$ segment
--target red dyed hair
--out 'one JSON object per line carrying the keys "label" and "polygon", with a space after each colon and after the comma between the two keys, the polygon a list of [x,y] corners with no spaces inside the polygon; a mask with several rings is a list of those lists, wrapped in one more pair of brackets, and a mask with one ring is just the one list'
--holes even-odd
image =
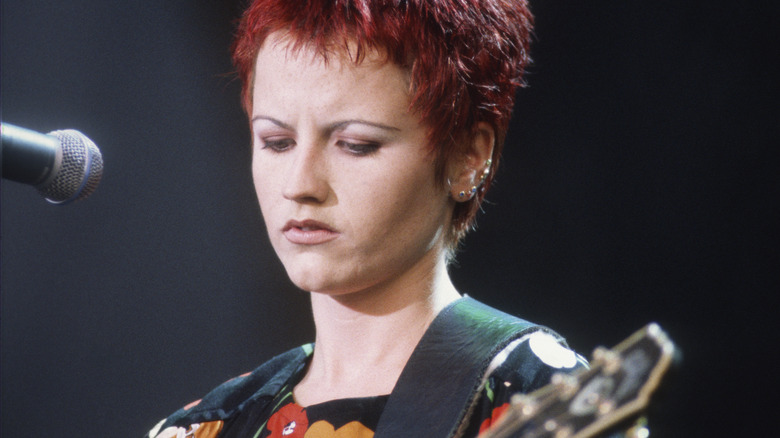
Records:
{"label": "red dyed hair", "polygon": [[308,47],[327,58],[334,48],[356,45],[357,49],[351,58],[358,64],[370,50],[387,54],[388,60],[408,69],[411,74],[411,110],[417,113],[429,131],[429,144],[435,153],[437,178],[444,184],[446,165],[470,139],[476,123],[487,122],[495,128],[496,138],[490,173],[479,191],[470,201],[457,204],[453,216],[449,243],[452,249],[471,226],[480,204],[497,168],[517,89],[523,85],[522,77],[528,61],[533,18],[524,0],[255,0],[245,12],[239,24],[233,47],[233,61],[242,82],[244,107],[251,118],[254,67],[258,51],[269,34],[282,29],[289,32],[294,48]]}

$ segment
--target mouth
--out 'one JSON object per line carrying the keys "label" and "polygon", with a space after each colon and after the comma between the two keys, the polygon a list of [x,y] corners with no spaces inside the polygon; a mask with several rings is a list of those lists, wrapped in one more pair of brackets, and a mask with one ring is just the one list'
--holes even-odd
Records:
{"label": "mouth", "polygon": [[339,233],[328,225],[318,221],[312,220],[305,220],[301,221],[293,220],[289,220],[285,225],[282,230],[283,235],[293,244],[306,245],[316,245],[328,242],[338,237]]}

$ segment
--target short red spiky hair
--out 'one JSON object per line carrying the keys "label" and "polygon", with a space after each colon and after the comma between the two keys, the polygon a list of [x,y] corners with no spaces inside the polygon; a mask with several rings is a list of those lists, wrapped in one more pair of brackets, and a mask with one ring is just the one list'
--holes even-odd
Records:
{"label": "short red spiky hair", "polygon": [[358,64],[370,50],[385,53],[390,61],[409,69],[411,78],[411,108],[429,129],[429,143],[435,154],[438,180],[444,184],[446,165],[470,136],[477,122],[488,122],[496,131],[496,140],[490,172],[481,189],[469,202],[458,203],[453,214],[449,243],[451,250],[471,226],[480,204],[497,168],[517,89],[521,84],[525,67],[529,61],[529,49],[533,19],[525,0],[255,0],[245,12],[239,24],[233,48],[233,60],[242,83],[244,108],[251,117],[254,67],[258,51],[268,35],[280,29],[288,32],[294,46],[312,48],[326,58],[336,48],[358,47],[352,58]]}

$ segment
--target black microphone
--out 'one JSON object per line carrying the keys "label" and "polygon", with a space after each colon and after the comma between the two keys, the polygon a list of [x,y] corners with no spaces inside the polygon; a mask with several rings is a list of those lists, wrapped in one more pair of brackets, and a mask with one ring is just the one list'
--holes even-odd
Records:
{"label": "black microphone", "polygon": [[48,134],[44,134],[2,122],[2,178],[35,186],[40,194],[53,204],[63,204],[85,198],[93,192],[101,179],[103,168],[103,157],[96,145],[88,138],[78,131],[69,129],[53,131]]}

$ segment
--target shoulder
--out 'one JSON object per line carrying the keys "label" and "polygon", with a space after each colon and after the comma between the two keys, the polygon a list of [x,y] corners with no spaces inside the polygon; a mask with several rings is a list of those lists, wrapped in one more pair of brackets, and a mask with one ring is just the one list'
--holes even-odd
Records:
{"label": "shoulder", "polygon": [[[466,406],[465,414],[467,419],[460,427],[465,427],[467,432],[464,436],[476,436],[478,431],[485,428],[506,409],[513,394],[529,393],[548,384],[556,372],[571,373],[587,367],[587,362],[579,355],[568,348],[563,338],[552,330],[493,308],[469,297],[464,297],[443,310],[429,329],[423,339],[430,338],[428,344],[438,345],[442,343],[448,345],[452,354],[442,356],[459,358],[457,368],[466,368],[479,370],[477,377],[481,383],[478,391]],[[446,375],[449,380],[449,373],[441,373],[442,365],[434,362],[435,369],[431,374]],[[446,386],[446,381],[440,386]]]}
{"label": "shoulder", "polygon": [[[450,343],[462,359],[482,366],[480,375],[493,379],[501,379],[512,384],[514,392],[529,392],[547,384],[555,371],[571,372],[579,368],[587,367],[587,361],[567,347],[564,338],[548,328],[503,312],[467,296],[455,302],[443,311],[434,322],[426,335],[433,339],[429,344]],[[485,357],[492,358],[485,374]]]}
{"label": "shoulder", "polygon": [[461,351],[462,341],[469,338],[475,344],[486,346],[485,351],[479,350],[480,361],[483,353],[488,353],[493,358],[487,370],[488,377],[505,378],[509,381],[522,383],[522,387],[514,391],[529,392],[549,382],[549,378],[557,371],[570,372],[581,367],[587,367],[587,362],[584,358],[568,348],[563,337],[548,328],[503,312],[466,296],[445,310],[450,313],[441,317],[443,329]]}
{"label": "shoulder", "polygon": [[291,350],[279,355],[264,363],[253,371],[231,379],[216,387],[202,398],[186,405],[156,425],[146,436],[155,438],[160,432],[173,427],[183,427],[195,424],[223,421],[229,418],[242,409],[246,404],[266,397],[270,399],[280,390],[289,379],[304,367],[307,359],[313,350],[313,346],[309,344]]}
{"label": "shoulder", "polygon": [[482,391],[471,417],[469,424],[470,436],[475,436],[485,430],[507,410],[512,396],[519,393],[526,394],[548,385],[555,373],[574,373],[588,368],[588,363],[583,357],[567,347],[561,338],[543,329],[539,329],[523,336],[508,344],[491,362]]}
{"label": "shoulder", "polygon": [[570,373],[587,368],[588,364],[584,357],[568,348],[563,342],[561,338],[544,330],[537,330],[513,341],[493,359],[489,371],[488,378],[510,389],[510,393],[529,393],[550,383],[553,374],[559,372]]}

